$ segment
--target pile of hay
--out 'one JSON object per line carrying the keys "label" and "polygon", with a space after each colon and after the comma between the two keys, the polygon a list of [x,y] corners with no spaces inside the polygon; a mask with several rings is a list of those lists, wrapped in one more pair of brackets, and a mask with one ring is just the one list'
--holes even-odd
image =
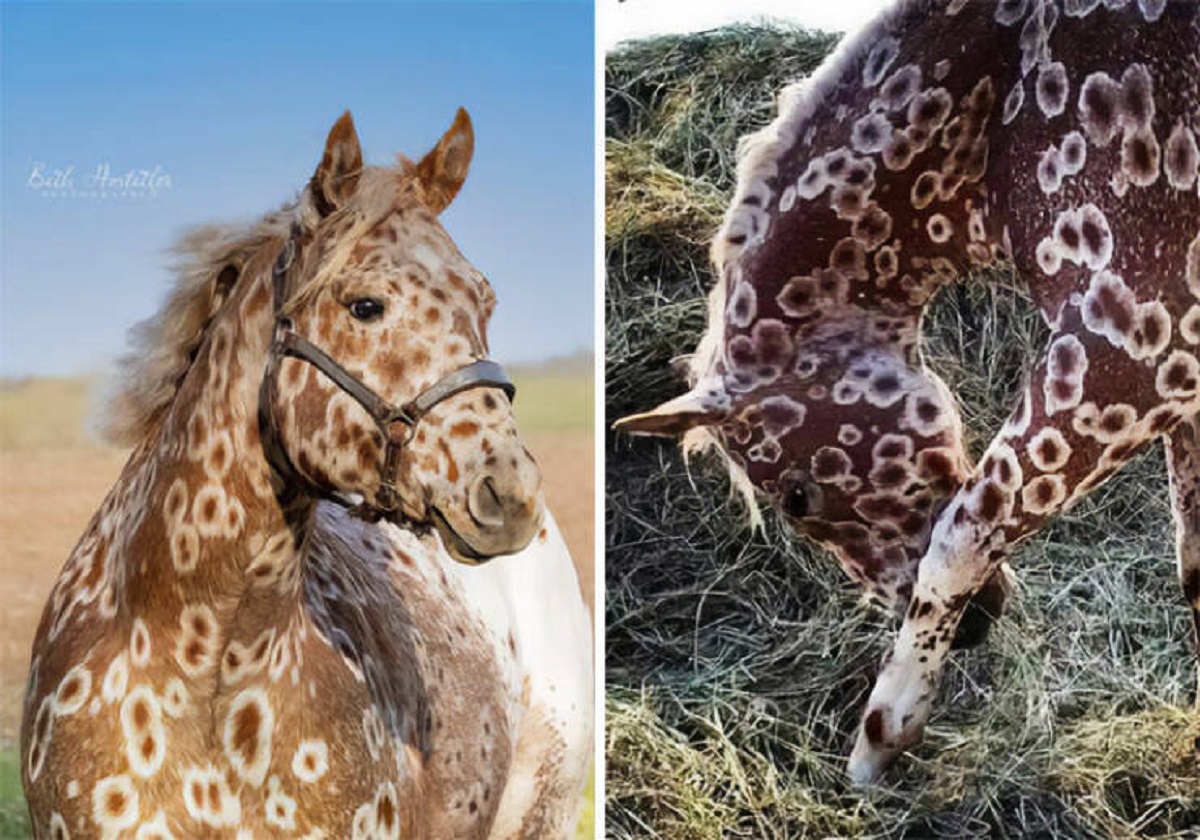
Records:
{"label": "pile of hay", "polygon": [[[891,619],[864,605],[831,558],[790,537],[772,514],[764,532],[753,533],[719,466],[703,460],[687,466],[671,443],[610,436],[607,472],[607,820],[612,837],[1060,837],[1173,836],[1200,825],[1200,718],[1188,710],[1195,675],[1188,616],[1176,581],[1164,469],[1157,446],[1018,553],[1019,597],[982,649],[953,655],[924,744],[903,758],[884,788],[865,796],[847,786],[842,773],[859,715],[893,628]],[[635,43],[610,54],[607,71],[607,408],[609,422],[683,391],[670,360],[693,349],[704,326],[704,296],[711,282],[706,250],[732,188],[736,139],[773,117],[773,92],[812,70],[837,39],[796,30],[749,27]],[[1044,327],[1010,275],[995,273],[942,293],[928,321],[928,359],[960,396],[977,456],[1015,401],[1024,367],[1045,337]]]}

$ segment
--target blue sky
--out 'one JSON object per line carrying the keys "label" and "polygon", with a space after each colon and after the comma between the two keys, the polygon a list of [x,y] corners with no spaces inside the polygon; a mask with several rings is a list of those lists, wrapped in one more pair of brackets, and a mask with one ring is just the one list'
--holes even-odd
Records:
{"label": "blue sky", "polygon": [[[500,301],[491,329],[493,355],[505,362],[531,362],[593,346],[593,15],[591,2],[494,2],[320,4],[316,3],[0,4],[2,92],[0,240],[0,377],[103,371],[124,348],[127,328],[154,312],[170,284],[168,249],[182,231],[200,222],[251,220],[293,196],[313,172],[331,123],[348,107],[354,115],[367,163],[390,163],[396,151],[418,158],[439,139],[460,104],[469,109],[476,129],[476,153],[467,185],[442,220],[467,257],[492,281]],[[111,176],[155,168],[171,182],[156,195],[93,197],[90,178],[105,164]],[[53,190],[45,181],[71,165],[74,193]]]}

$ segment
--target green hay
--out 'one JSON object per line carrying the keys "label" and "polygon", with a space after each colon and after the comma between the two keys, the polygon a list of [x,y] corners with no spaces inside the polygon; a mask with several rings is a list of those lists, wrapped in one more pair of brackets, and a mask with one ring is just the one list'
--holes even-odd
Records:
{"label": "green hay", "polygon": [[[608,750],[607,805],[608,835],[618,838],[903,837],[1194,837],[1200,824],[1197,716],[1190,709],[1195,678],[1188,617],[1176,578],[1164,468],[1157,446],[1127,466],[1112,482],[1027,544],[1015,559],[1020,579],[1017,599],[982,648],[952,656],[925,740],[875,792],[860,794],[844,782],[844,760],[895,622],[868,606],[831,558],[790,535],[772,513],[763,532],[752,533],[720,467],[706,457],[686,466],[673,443],[609,435],[606,469]],[[773,93],[815,66],[834,40],[793,30],[740,28],[636,44],[611,55],[608,68],[606,412],[609,422],[685,390],[670,360],[693,349],[705,325],[704,297],[711,283],[706,250],[732,188],[735,138],[770,121]],[[1026,366],[1046,338],[1046,328],[1010,273],[1000,271],[942,292],[926,318],[926,357],[961,399],[972,452],[977,456],[1015,404]]]}

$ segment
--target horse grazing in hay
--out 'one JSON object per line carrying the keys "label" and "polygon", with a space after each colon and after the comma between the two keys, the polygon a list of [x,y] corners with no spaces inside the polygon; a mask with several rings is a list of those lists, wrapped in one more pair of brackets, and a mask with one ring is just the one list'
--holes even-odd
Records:
{"label": "horse grazing in hay", "polygon": [[[858,784],[874,781],[901,750],[919,741],[956,627],[973,595],[996,607],[1004,595],[1002,559],[1058,512],[1104,483],[1143,445],[1160,436],[1167,443],[1181,580],[1200,639],[1200,278],[1200,4],[1160,0],[902,0],[836,51],[809,82],[784,95],[778,118],[744,145],[736,193],[712,252],[720,280],[711,296],[709,329],[692,361],[689,393],[617,424],[631,433],[686,434],[685,445],[720,444],[736,473],[779,505],[798,531],[831,548],[850,574],[905,616],[865,711],[848,770]],[[971,269],[1012,260],[1053,332],[1018,407],[974,467],[963,446],[958,411],[944,384],[922,364],[918,345],[922,313],[936,291]]]}
{"label": "horse grazing in hay", "polygon": [[[49,838],[321,837],[342,838],[558,836],[572,828],[591,754],[590,629],[570,555],[541,499],[541,473],[519,439],[511,408],[512,387],[499,365],[485,360],[493,292],[436,221],[464,181],[475,141],[465,111],[421,162],[366,168],[349,113],[333,126],[318,170],[296,204],[240,230],[204,230],[186,241],[182,279],[158,317],[147,324],[114,408],[113,432],[134,448],[127,465],[60,575],[37,630],[22,730],[22,775],[37,836]],[[510,553],[479,569],[465,566]]]}

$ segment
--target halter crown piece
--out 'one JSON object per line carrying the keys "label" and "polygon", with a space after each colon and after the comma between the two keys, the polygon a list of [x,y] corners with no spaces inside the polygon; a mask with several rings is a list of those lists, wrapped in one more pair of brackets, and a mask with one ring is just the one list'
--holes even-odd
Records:
{"label": "halter crown piece", "polygon": [[[282,313],[286,277],[296,260],[303,232],[298,224],[293,224],[289,237],[273,269],[272,284],[275,325],[268,363],[260,392],[259,423],[268,462],[288,486],[297,481],[307,486],[312,493],[347,507],[352,507],[341,496],[315,486],[297,470],[280,442],[270,409],[274,396],[275,371],[281,359],[290,356],[311,364],[365,409],[375,422],[384,439],[385,449],[380,476],[380,486],[373,504],[363,505],[376,519],[381,514],[398,512],[402,500],[394,482],[401,453],[422,418],[439,403],[461,392],[476,388],[496,388],[502,390],[511,402],[515,396],[515,386],[498,363],[484,358],[456,369],[404,404],[394,405],[376,393],[317,346],[295,332],[293,322]],[[398,423],[404,430],[402,437],[392,433]]]}

